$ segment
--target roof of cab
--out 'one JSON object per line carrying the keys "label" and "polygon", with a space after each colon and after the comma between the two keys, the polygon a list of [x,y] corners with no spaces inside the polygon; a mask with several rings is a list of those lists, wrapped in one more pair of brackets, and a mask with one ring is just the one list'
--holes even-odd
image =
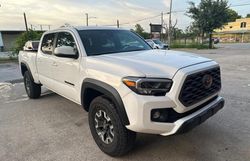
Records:
{"label": "roof of cab", "polygon": [[72,30],[70,31],[75,30],[126,30],[128,29],[118,28],[112,27],[108,27],[104,26],[106,27],[100,26],[68,26],[66,27],[61,27],[56,29],[50,30],[45,32],[44,34],[54,33],[55,32],[59,32],[63,30]]}
{"label": "roof of cab", "polygon": [[128,29],[119,28],[102,26],[71,26],[67,27],[61,27],[53,30],[49,30],[53,32],[54,31],[69,29],[70,30],[74,29],[79,30],[126,30]]}
{"label": "roof of cab", "polygon": [[77,27],[72,27],[78,30],[125,30],[127,29],[119,28],[112,27],[102,26],[75,26]]}

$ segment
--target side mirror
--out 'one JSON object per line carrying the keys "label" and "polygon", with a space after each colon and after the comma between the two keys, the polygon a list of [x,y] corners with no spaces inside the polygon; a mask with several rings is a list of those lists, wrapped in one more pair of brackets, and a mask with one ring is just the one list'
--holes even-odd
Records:
{"label": "side mirror", "polygon": [[74,58],[76,59],[78,57],[77,53],[76,53],[74,48],[70,46],[59,46],[61,47],[56,47],[54,51],[54,54],[59,57]]}

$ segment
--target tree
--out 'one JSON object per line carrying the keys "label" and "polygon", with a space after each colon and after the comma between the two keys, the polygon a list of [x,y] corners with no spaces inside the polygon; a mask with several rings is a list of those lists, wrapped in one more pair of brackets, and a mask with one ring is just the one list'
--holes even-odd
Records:
{"label": "tree", "polygon": [[136,24],[135,27],[135,32],[141,35],[144,31],[143,27],[139,24]]}
{"label": "tree", "polygon": [[179,37],[180,39],[185,37],[185,35],[182,29],[180,29],[176,27],[174,28],[172,28],[172,32],[174,40],[178,39]]}
{"label": "tree", "polygon": [[17,55],[19,52],[19,51],[23,49],[23,47],[27,41],[32,40],[40,40],[41,36],[42,36],[42,32],[35,31],[31,30],[27,31],[29,32],[25,32],[18,37],[15,42],[15,47],[11,50],[13,51],[12,53],[13,55]]}
{"label": "tree", "polygon": [[140,24],[136,24],[135,27],[134,33],[135,32],[141,36],[145,39],[149,39],[150,38],[150,34],[146,32],[145,31],[141,25]]}
{"label": "tree", "polygon": [[213,30],[219,28],[223,27],[223,25],[227,23],[229,19],[228,12],[228,1],[226,0],[201,0],[200,4],[197,7],[194,2],[189,2],[189,8],[187,12],[187,15],[192,18],[197,26],[200,30],[202,34],[202,39],[204,38],[204,34],[209,34],[209,48],[212,48],[212,34]]}
{"label": "tree", "polygon": [[247,14],[246,18],[250,18],[250,14]]}
{"label": "tree", "polygon": [[242,18],[242,16],[238,14],[235,10],[231,9],[227,9],[228,21],[229,22],[233,22],[237,19]]}

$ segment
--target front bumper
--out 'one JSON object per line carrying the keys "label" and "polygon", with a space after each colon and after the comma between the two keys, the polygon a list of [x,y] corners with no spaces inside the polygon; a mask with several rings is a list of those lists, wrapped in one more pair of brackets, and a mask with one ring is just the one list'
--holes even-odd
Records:
{"label": "front bumper", "polygon": [[[225,102],[223,98],[221,98],[214,104],[205,110],[198,114],[193,117],[190,118],[180,124],[181,126],[176,127],[179,129],[175,132],[174,130],[174,133],[183,133],[187,132],[191,130],[202,123],[206,121],[206,120],[214,115],[225,106],[224,105]],[[164,134],[161,135],[168,135],[168,133]]]}
{"label": "front bumper", "polygon": [[[130,121],[130,125],[126,126],[129,129],[136,132],[155,134],[159,134],[165,136],[172,135],[178,133],[183,133],[190,130],[203,122],[212,116],[224,107],[224,100],[222,97],[218,97],[213,101],[196,111],[172,123],[165,123],[155,122],[151,121],[150,115],[150,111],[155,108],[159,107],[163,108],[164,106],[169,108],[174,107],[174,103],[171,99],[166,100],[166,98],[154,98],[154,102],[149,96],[148,99],[142,98],[138,99],[138,97],[133,97],[133,93],[131,93],[127,96],[124,102],[126,107],[130,107],[131,107],[131,111],[127,108],[127,113]],[[126,104],[126,102],[130,102],[130,105]]]}

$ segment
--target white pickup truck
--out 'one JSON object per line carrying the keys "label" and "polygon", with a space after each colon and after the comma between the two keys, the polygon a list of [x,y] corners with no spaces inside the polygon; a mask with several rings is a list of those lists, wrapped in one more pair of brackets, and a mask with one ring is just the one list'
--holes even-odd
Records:
{"label": "white pickup truck", "polygon": [[136,132],[155,134],[159,134],[165,136],[185,132],[200,124],[224,107],[224,99],[219,96],[221,85],[220,67],[215,61],[195,55],[183,52],[168,50],[153,50],[140,36],[128,30],[112,28],[96,27],[66,27],[44,33],[40,41],[38,52],[22,51],[19,54],[19,59],[21,71],[24,78],[24,82],[27,95],[31,98],[38,98],[41,93],[41,85],[82,106],[88,112],[90,129],[96,143],[102,151],[112,156],[119,156],[127,153],[133,146],[136,136]]}

